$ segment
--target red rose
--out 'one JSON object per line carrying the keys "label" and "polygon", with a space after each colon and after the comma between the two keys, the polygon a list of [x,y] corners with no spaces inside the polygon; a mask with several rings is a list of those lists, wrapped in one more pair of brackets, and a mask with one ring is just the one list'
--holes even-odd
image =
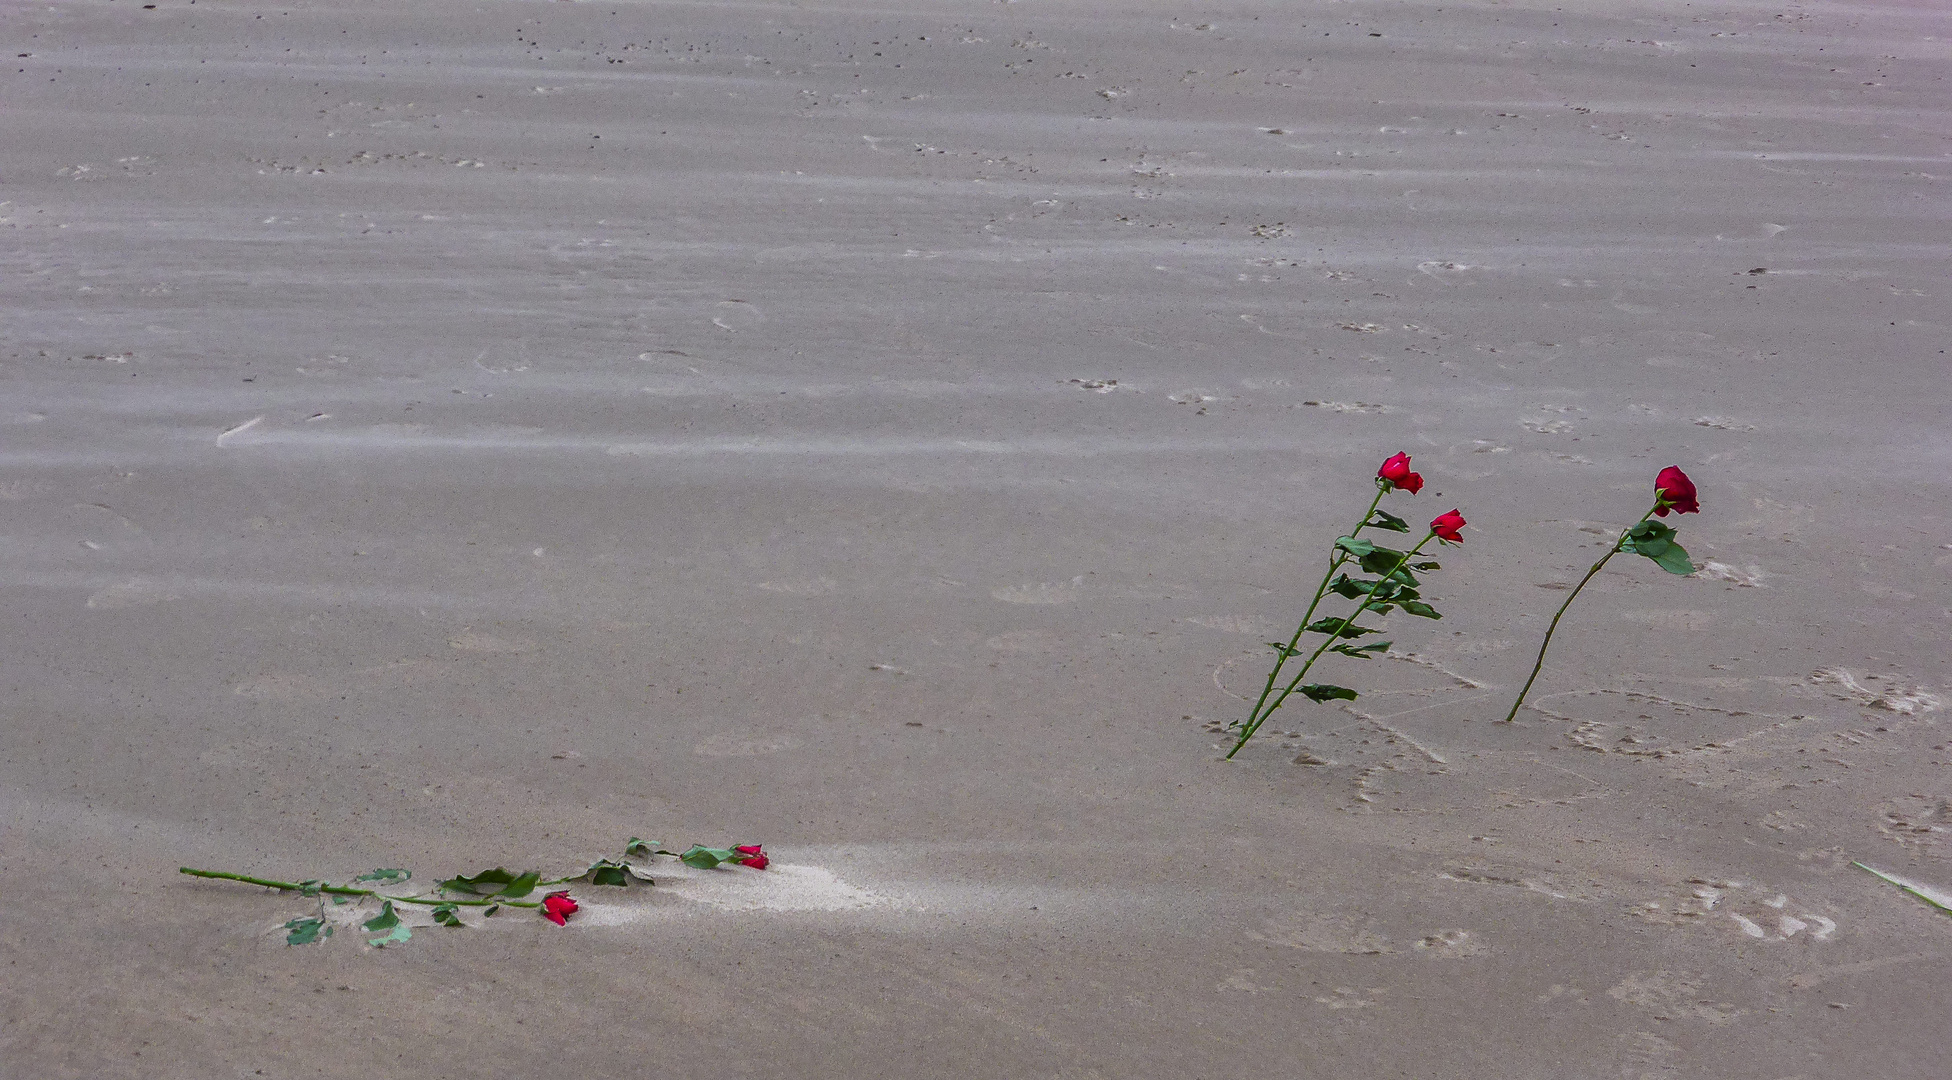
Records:
{"label": "red rose", "polygon": [[1696,488],[1687,475],[1679,467],[1669,466],[1657,475],[1656,486],[1659,504],[1654,511],[1656,516],[1666,517],[1670,509],[1680,514],[1699,513]]}
{"label": "red rose", "polygon": [[1431,532],[1440,540],[1461,543],[1462,538],[1458,530],[1467,523],[1458,510],[1454,509],[1439,516],[1430,523]]}
{"label": "red rose", "polygon": [[770,860],[764,853],[761,845],[737,845],[734,850],[745,857],[738,860],[739,864],[758,870],[766,870]]}
{"label": "red rose", "polygon": [[543,913],[546,918],[560,926],[566,925],[568,917],[579,910],[579,904],[565,891],[559,891],[545,895],[543,901]]}
{"label": "red rose", "polygon": [[1410,491],[1413,495],[1419,491],[1423,483],[1420,474],[1410,471],[1410,456],[1400,452],[1384,462],[1378,473],[1378,477],[1390,483],[1394,489]]}

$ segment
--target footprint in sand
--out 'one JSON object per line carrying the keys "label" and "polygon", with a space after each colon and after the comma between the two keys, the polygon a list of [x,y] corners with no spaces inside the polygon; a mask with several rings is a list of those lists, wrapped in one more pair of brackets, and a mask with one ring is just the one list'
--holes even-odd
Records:
{"label": "footprint in sand", "polygon": [[712,324],[720,329],[733,332],[748,330],[763,322],[765,318],[764,313],[756,306],[746,301],[733,299],[720,302],[715,306]]}
{"label": "footprint in sand", "polygon": [[1253,940],[1307,951],[1351,955],[1385,955],[1396,951],[1387,937],[1366,925],[1354,916],[1303,912],[1263,920],[1263,930],[1248,930],[1245,935]]}
{"label": "footprint in sand", "polygon": [[1811,683],[1826,687],[1834,698],[1851,702],[1863,708],[1885,711],[1904,716],[1920,716],[1943,707],[1943,699],[1925,689],[1908,683],[1908,677],[1897,673],[1867,673],[1860,677],[1843,668],[1819,670],[1810,677]]}
{"label": "footprint in sand", "polygon": [[1634,972],[1606,992],[1616,1000],[1648,1010],[1661,1020],[1703,1020],[1714,1026],[1725,1025],[1737,1019],[1745,1011],[1727,1002],[1714,1002],[1702,994],[1704,979],[1692,973],[1658,970],[1649,972]]}
{"label": "footprint in sand", "polygon": [[1952,791],[1924,794],[1907,794],[1885,804],[1881,809],[1879,827],[1886,837],[1905,847],[1928,848],[1940,845],[1946,835],[1952,834]]}
{"label": "footprint in sand", "polygon": [[1746,588],[1766,588],[1764,580],[1778,575],[1766,572],[1756,565],[1739,566],[1708,559],[1692,576],[1698,579],[1722,581]]}
{"label": "footprint in sand", "polygon": [[1838,930],[1838,923],[1809,902],[1799,901],[1782,892],[1750,882],[1695,877],[1675,888],[1666,898],[1643,901],[1629,908],[1629,914],[1640,920],[1666,926],[1709,926],[1736,940],[1817,944],[1832,941]]}
{"label": "footprint in sand", "polygon": [[1490,951],[1485,944],[1469,931],[1461,929],[1440,929],[1420,939],[1412,947],[1427,956],[1454,959],[1485,955]]}

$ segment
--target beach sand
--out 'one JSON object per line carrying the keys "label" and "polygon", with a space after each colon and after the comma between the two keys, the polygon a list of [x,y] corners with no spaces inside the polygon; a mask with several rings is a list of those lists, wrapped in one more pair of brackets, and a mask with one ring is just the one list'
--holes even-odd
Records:
{"label": "beach sand", "polygon": [[[1947,386],[1948,12],[1926,3],[767,3],[67,1],[9,7],[1,137],[0,696],[0,1076],[100,1078],[455,1076],[1773,1078],[1925,1077],[1944,1070],[1952,920],[1849,863],[1952,891]],[[1232,763],[1211,727],[1239,717],[1383,458],[1402,449],[1429,484],[1384,506],[1416,523],[1458,506],[1472,524],[1429,582],[1442,622],[1390,617],[1391,657],[1317,669],[1364,692],[1356,702],[1291,705]],[[577,889],[585,909],[562,930],[522,911],[375,951],[350,929],[316,948],[283,944],[303,899],[177,875],[185,864],[293,880],[410,866],[418,883],[498,865],[568,872],[628,838],[767,845],[773,869],[671,873],[650,890]],[[1500,725],[1554,607],[1674,463],[1697,480],[1702,513],[1671,520],[1703,571],[1685,579],[1621,558],[1581,598],[1519,723]]]}

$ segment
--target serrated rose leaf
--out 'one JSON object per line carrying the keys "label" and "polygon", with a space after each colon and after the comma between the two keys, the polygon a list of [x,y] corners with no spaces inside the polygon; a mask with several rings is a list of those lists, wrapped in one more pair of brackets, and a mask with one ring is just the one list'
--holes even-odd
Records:
{"label": "serrated rose leaf", "polygon": [[1657,556],[1648,556],[1660,567],[1667,572],[1678,575],[1694,574],[1695,568],[1687,552],[1678,544],[1668,542],[1665,549]]}
{"label": "serrated rose leaf", "polygon": [[362,923],[363,928],[369,931],[376,932],[392,929],[400,924],[400,920],[394,910],[392,901],[388,900],[383,902],[380,912],[372,918]]}
{"label": "serrated rose leaf", "polygon": [[370,945],[381,948],[406,941],[411,937],[411,931],[406,925],[402,924],[393,927],[390,933],[382,937],[368,940]]}
{"label": "serrated rose leaf", "polygon": [[1322,618],[1304,628],[1307,632],[1327,634],[1345,638],[1354,638],[1378,631],[1374,628],[1352,625],[1350,620],[1341,618]]}
{"label": "serrated rose leaf", "polygon": [[291,920],[284,924],[284,928],[288,930],[287,945],[302,945],[315,943],[320,940],[321,936],[330,937],[333,928],[322,919],[317,917],[305,917]]}
{"label": "serrated rose leaf", "polygon": [[1405,533],[1410,532],[1410,527],[1405,520],[1380,509],[1378,509],[1374,518],[1368,523],[1369,527]]}

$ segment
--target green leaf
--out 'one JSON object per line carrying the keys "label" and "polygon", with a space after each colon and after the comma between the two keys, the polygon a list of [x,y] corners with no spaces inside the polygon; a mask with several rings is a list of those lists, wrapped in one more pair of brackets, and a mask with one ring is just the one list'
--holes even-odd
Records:
{"label": "green leaf", "polygon": [[392,901],[388,900],[383,903],[380,913],[362,924],[363,928],[369,931],[376,932],[392,929],[400,924],[400,920],[394,910]]}
{"label": "green leaf", "polygon": [[288,930],[287,945],[305,945],[320,941],[321,937],[330,937],[334,929],[320,917],[305,917],[291,920],[284,924],[284,928]]}
{"label": "green leaf", "polygon": [[405,869],[386,869],[382,868],[357,876],[352,880],[356,883],[361,882],[385,882],[405,880],[411,877],[410,871]]}
{"label": "green leaf", "polygon": [[353,901],[345,895],[338,894],[330,894],[331,902],[336,906],[342,906]]}
{"label": "green leaf", "polygon": [[299,888],[301,895],[310,897],[319,895],[322,889],[327,883],[321,880],[314,879],[301,882]]}
{"label": "green leaf", "polygon": [[582,876],[592,884],[627,887],[635,880],[640,880],[648,884],[652,883],[652,879],[636,867],[624,862],[620,862],[607,859],[599,859],[592,863]]}
{"label": "green leaf", "polygon": [[1369,527],[1405,533],[1410,532],[1410,527],[1406,521],[1378,508],[1376,512],[1376,517],[1367,523]]}
{"label": "green leaf", "polygon": [[460,917],[457,906],[452,904],[442,904],[434,907],[431,913],[434,920],[438,925],[460,928],[466,925]]}
{"label": "green leaf", "polygon": [[1300,693],[1317,702],[1323,702],[1336,699],[1355,700],[1358,696],[1357,692],[1349,688],[1323,684],[1309,684],[1297,688]]}
{"label": "green leaf", "polygon": [[1350,599],[1356,599],[1366,594],[1369,588],[1373,587],[1373,583],[1350,578],[1347,574],[1338,574],[1329,584],[1326,588],[1325,592],[1333,592]]}
{"label": "green leaf", "polygon": [[403,924],[393,909],[392,900],[384,901],[380,913],[361,924],[369,932],[391,931],[382,937],[370,940],[369,944],[380,947],[409,940],[411,933],[410,929]]}
{"label": "green leaf", "polygon": [[714,849],[695,845],[678,857],[687,865],[699,869],[713,869],[722,863],[731,862],[740,857],[737,853],[729,849]]}
{"label": "green leaf", "polygon": [[411,931],[406,925],[402,924],[393,927],[390,933],[382,937],[369,940],[370,945],[383,948],[391,944],[395,944],[407,941],[411,936]]}
{"label": "green leaf", "polygon": [[1353,625],[1348,619],[1336,618],[1322,618],[1304,628],[1307,632],[1327,634],[1345,638],[1354,638],[1378,631],[1373,628]]}
{"label": "green leaf", "polygon": [[1377,549],[1375,545],[1368,541],[1357,538],[1344,536],[1338,538],[1335,542],[1334,547],[1357,557],[1361,557],[1369,554]]}
{"label": "green leaf", "polygon": [[1671,547],[1675,530],[1664,523],[1650,520],[1638,523],[1629,529],[1619,546],[1619,550],[1625,553],[1641,554],[1657,560]]}
{"label": "green leaf", "polygon": [[463,892],[485,896],[497,896],[509,899],[518,899],[532,892],[540,876],[538,871],[529,871],[517,876],[504,868],[498,867],[491,870],[483,871],[472,877],[460,876],[437,883],[439,888],[446,891]]}
{"label": "green leaf", "polygon": [[[1361,556],[1359,561],[1363,570],[1370,573],[1382,575],[1393,575],[1398,572],[1409,573],[1401,566],[1405,552],[1375,546],[1371,552]],[[1415,583],[1412,577],[1409,583]]]}
{"label": "green leaf", "polygon": [[506,899],[520,899],[533,891],[541,877],[538,871],[530,870],[517,877],[500,891],[497,895]]}
{"label": "green leaf", "polygon": [[1637,523],[1628,530],[1628,537],[1635,540],[1654,539],[1668,539],[1675,535],[1675,530],[1665,522],[1649,519]]}
{"label": "green leaf", "polygon": [[1695,568],[1686,550],[1678,544],[1669,542],[1665,550],[1659,556],[1649,556],[1660,567],[1670,573],[1680,575],[1687,575],[1695,572]]}
{"label": "green leaf", "polygon": [[504,868],[497,868],[483,871],[472,877],[459,876],[439,882],[437,888],[447,891],[464,892],[479,895],[495,895],[500,893],[503,888],[515,880],[515,875]]}
{"label": "green leaf", "polygon": [[635,856],[649,858],[658,853],[662,845],[654,841],[646,841],[632,835],[627,842],[624,851],[625,856]]}
{"label": "green leaf", "polygon": [[1267,642],[1266,644],[1273,649],[1283,658],[1292,658],[1301,654],[1301,650],[1291,647],[1285,643],[1275,642]]}
{"label": "green leaf", "polygon": [[1428,571],[1441,569],[1440,563],[1433,560],[1426,560],[1417,562],[1410,564],[1416,570]]}
{"label": "green leaf", "polygon": [[1348,644],[1344,644],[1333,646],[1330,651],[1361,659],[1371,659],[1369,654],[1387,651],[1393,645],[1392,641],[1382,641],[1359,646]]}
{"label": "green leaf", "polygon": [[491,905],[484,910],[483,915],[484,918],[494,917],[500,911],[500,905]]}
{"label": "green leaf", "polygon": [[1433,607],[1428,604],[1418,600],[1406,600],[1401,603],[1402,609],[1409,614],[1432,619],[1442,619],[1441,614]]}

